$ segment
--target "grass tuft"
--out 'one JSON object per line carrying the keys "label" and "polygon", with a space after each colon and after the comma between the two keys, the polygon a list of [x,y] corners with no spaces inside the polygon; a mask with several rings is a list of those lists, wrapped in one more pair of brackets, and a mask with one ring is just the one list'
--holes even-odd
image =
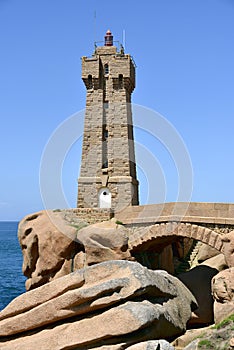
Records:
{"label": "grass tuft", "polygon": [[123,222],[122,222],[118,220],[116,220],[116,224],[119,225],[123,225]]}
{"label": "grass tuft", "polygon": [[205,346],[207,346],[205,347],[210,346],[211,346],[211,341],[208,340],[208,339],[205,339],[201,340],[198,344],[198,346],[202,346],[200,347]]}
{"label": "grass tuft", "polygon": [[219,329],[222,328],[231,323],[234,322],[234,314],[232,314],[232,315],[222,321],[218,324],[214,326],[215,329]]}

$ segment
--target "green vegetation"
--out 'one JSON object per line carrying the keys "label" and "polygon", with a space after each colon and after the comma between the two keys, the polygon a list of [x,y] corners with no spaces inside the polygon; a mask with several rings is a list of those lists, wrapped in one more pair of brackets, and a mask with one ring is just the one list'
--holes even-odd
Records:
{"label": "green vegetation", "polygon": [[116,224],[119,225],[124,225],[123,222],[122,222],[118,220],[116,220]]}
{"label": "green vegetation", "polygon": [[218,324],[211,327],[206,331],[199,335],[201,336],[194,338],[201,338],[199,342],[198,343],[198,349],[213,350],[225,350],[229,349],[229,343],[233,333],[234,327],[234,314],[232,314]]}
{"label": "green vegetation", "polygon": [[206,346],[211,346],[211,341],[208,340],[208,339],[205,339],[201,340],[198,344],[198,346],[202,347],[204,346],[208,347]]}
{"label": "green vegetation", "polygon": [[[234,322],[234,314],[232,314],[232,315],[222,321],[218,324],[214,326],[215,329],[219,329],[222,328],[230,323]],[[233,330],[234,326],[234,324],[232,328]]]}
{"label": "green vegetation", "polygon": [[69,225],[77,229],[77,231],[78,231],[83,228],[88,226],[88,224],[84,222],[80,222],[82,223],[74,224]]}
{"label": "green vegetation", "polygon": [[54,209],[53,212],[61,212],[63,210],[59,209]]}

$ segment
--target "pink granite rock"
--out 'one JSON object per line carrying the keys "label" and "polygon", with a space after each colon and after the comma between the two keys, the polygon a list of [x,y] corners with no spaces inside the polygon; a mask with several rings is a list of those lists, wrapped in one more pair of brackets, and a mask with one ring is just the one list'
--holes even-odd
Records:
{"label": "pink granite rock", "polygon": [[215,301],[214,304],[214,315],[215,323],[219,323],[224,319],[234,313],[234,267],[224,270],[218,273],[212,280],[212,293]]}
{"label": "pink granite rock", "polygon": [[28,278],[26,282],[26,289],[29,290],[44,284],[54,279],[70,273],[72,265],[72,259],[76,253],[80,251],[81,249],[80,245],[75,241],[77,232],[77,228],[71,225],[71,223],[65,219],[66,213],[65,211],[42,211],[25,217],[19,224],[18,236],[23,255],[23,273]]}
{"label": "pink granite rock", "polygon": [[0,314],[0,348],[5,350],[9,349],[14,350],[19,349],[30,350],[34,348],[35,344],[40,344],[40,350],[58,350],[67,348],[86,349],[110,345],[115,346],[120,343],[131,344],[152,339],[162,339],[181,334],[185,331],[187,322],[191,315],[192,309],[196,308],[196,302],[194,297],[184,285],[176,278],[163,271],[152,271],[135,262],[123,261],[109,261],[91,266],[54,280],[49,283],[23,294],[12,301]]}

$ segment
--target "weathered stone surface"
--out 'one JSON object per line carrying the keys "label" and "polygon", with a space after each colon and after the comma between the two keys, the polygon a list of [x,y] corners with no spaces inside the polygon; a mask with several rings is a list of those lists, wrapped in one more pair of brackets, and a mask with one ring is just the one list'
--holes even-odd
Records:
{"label": "weathered stone surface", "polygon": [[185,350],[199,350],[199,343],[200,339],[196,339],[194,340],[183,349]]}
{"label": "weathered stone surface", "polygon": [[131,256],[128,250],[128,230],[122,225],[115,224],[117,220],[113,219],[107,222],[97,223],[89,226],[82,229],[78,231],[77,237],[78,241],[84,246],[85,254],[85,261],[86,265],[91,265],[105,261],[112,260],[122,260],[131,259]]}
{"label": "weathered stone surface", "polygon": [[204,327],[200,328],[187,330],[186,333],[180,336],[173,341],[172,344],[176,349],[183,349],[195,339],[199,338],[200,336],[204,334],[210,330],[212,326],[207,326],[209,327]]}
{"label": "weathered stone surface", "polygon": [[30,350],[34,348],[35,344],[40,344],[40,350],[54,349],[52,350],[69,348],[76,346],[75,348],[88,349],[87,344],[99,343],[101,340],[103,341],[107,338],[121,337],[127,333],[138,331],[154,321],[154,319],[159,317],[159,315],[151,303],[144,303],[126,302],[125,304],[106,311],[101,314],[75,322],[69,323],[64,322],[63,324],[51,329],[46,329],[30,336],[23,337],[19,339],[10,341],[6,346],[0,347],[3,349],[25,349]]}
{"label": "weathered stone surface", "polygon": [[198,252],[197,259],[199,263],[200,263],[217,255],[220,254],[220,251],[216,250],[216,249],[211,247],[208,245],[203,243],[200,247]]}
{"label": "weathered stone surface", "polygon": [[212,293],[215,300],[214,305],[214,315],[215,323],[219,323],[224,319],[234,313],[234,267],[224,270],[218,273],[212,280]]}
{"label": "weathered stone surface", "polygon": [[217,270],[205,265],[201,265],[194,268],[189,271],[179,275],[178,278],[185,284],[195,297],[198,303],[198,309],[193,312],[193,315],[189,322],[191,324],[209,324],[213,322],[213,300],[211,292],[211,281],[213,277],[217,274]]}
{"label": "weathered stone surface", "polygon": [[[191,310],[195,308],[195,299],[185,286],[177,279],[164,271],[151,271],[135,262],[123,261],[110,261],[91,266],[60,278],[26,293],[13,300],[0,314],[0,348],[5,350],[10,349],[30,349],[34,348],[33,344],[40,344],[40,350],[49,349],[53,350],[74,347],[78,349],[89,349],[91,344],[96,347],[112,345],[116,345],[123,342],[132,344],[152,339],[160,339],[182,334],[185,330],[187,322],[191,315]],[[9,336],[17,337],[13,339]]]}
{"label": "weathered stone surface", "polygon": [[165,340],[151,340],[153,341],[142,342],[134,345],[127,348],[127,350],[155,350],[159,349],[160,350],[174,350],[175,348],[169,343]]}
{"label": "weathered stone surface", "polygon": [[215,269],[220,272],[228,267],[224,256],[223,254],[219,254],[217,255],[212,257],[206,260],[200,264],[201,266],[205,265]]}
{"label": "weathered stone surface", "polygon": [[23,273],[28,278],[26,282],[26,289],[29,290],[39,286],[48,282],[55,278],[63,276],[71,272],[72,266],[72,259],[77,252],[81,250],[80,245],[75,241],[77,232],[77,225],[87,225],[74,215],[73,216],[74,223],[72,220],[72,212],[60,211],[42,211],[27,216],[19,223],[18,236],[23,255]]}
{"label": "weathered stone surface", "polygon": [[225,256],[226,261],[229,267],[234,267],[234,231],[232,231],[226,234],[222,237],[223,245],[223,252]]}

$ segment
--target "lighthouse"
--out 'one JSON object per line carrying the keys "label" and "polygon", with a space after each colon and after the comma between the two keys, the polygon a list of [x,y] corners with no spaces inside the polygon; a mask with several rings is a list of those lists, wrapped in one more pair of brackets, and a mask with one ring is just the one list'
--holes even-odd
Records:
{"label": "lighthouse", "polygon": [[135,65],[133,59],[129,54],[125,54],[122,45],[119,49],[113,40],[113,35],[109,29],[105,34],[103,45],[95,47],[95,51],[91,57],[82,57],[82,79],[86,88],[86,104],[80,174],[78,181],[78,193],[77,208],[109,208],[115,211],[123,210],[126,207],[132,205],[138,205],[138,184],[136,170],[133,129],[131,100],[131,96],[135,86]]}

